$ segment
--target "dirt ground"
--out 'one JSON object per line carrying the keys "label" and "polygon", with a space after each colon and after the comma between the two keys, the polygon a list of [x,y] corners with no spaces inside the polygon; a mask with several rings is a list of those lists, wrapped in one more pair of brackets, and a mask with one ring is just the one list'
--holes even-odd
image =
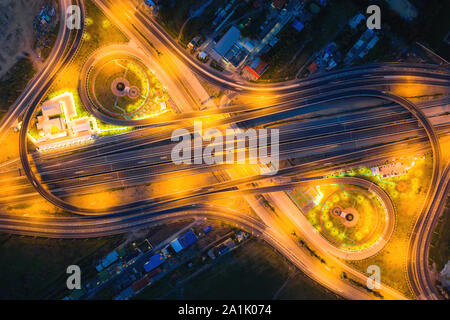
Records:
{"label": "dirt ground", "polygon": [[39,14],[42,7],[46,0],[0,0],[0,78],[11,68],[18,59],[25,56],[24,51],[30,55],[30,59],[38,66],[40,61],[37,56],[37,53],[32,50],[34,41],[33,30],[33,20]]}

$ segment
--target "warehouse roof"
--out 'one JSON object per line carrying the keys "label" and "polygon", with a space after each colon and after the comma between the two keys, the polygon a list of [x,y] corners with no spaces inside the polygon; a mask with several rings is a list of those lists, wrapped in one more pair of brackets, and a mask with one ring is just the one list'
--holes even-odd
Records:
{"label": "warehouse roof", "polygon": [[234,26],[232,26],[219,41],[216,45],[214,49],[220,56],[224,56],[232,47],[235,42],[240,39],[240,32],[238,28]]}

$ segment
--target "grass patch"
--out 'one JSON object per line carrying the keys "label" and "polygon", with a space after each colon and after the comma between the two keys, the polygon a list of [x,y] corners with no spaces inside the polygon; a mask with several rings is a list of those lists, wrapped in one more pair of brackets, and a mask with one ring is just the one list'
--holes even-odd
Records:
{"label": "grass patch", "polygon": [[32,62],[27,58],[22,58],[17,61],[9,71],[0,79],[0,121],[7,112],[9,108],[17,99],[24,90],[28,83],[33,77],[37,71],[34,67]]}
{"label": "grass patch", "polygon": [[445,58],[450,59],[450,46],[443,41],[445,36],[450,29],[450,21],[448,18],[450,11],[450,1],[430,0],[425,1],[417,0],[407,0],[417,8],[418,16],[412,21],[407,21],[391,8],[387,2],[383,0],[355,0],[355,2],[364,7],[374,4],[380,6],[382,14],[382,29],[389,28],[395,35],[400,35],[407,44],[413,44],[417,41],[422,42],[430,47]]}
{"label": "grass patch", "polygon": [[[325,185],[320,185],[320,191],[324,196],[320,202],[311,209],[305,212],[305,216],[318,232],[335,246],[350,251],[358,251],[363,250],[373,245],[380,238],[385,226],[385,213],[379,198],[366,189],[354,185],[342,184],[327,184]],[[343,211],[347,209],[353,210],[354,218],[356,222],[355,226],[348,227],[344,219],[333,214],[333,209]],[[307,204],[308,200],[304,200],[304,194],[300,188],[290,192],[290,196],[302,207],[302,202]]]}
{"label": "grass patch", "polygon": [[370,168],[361,168],[354,171],[352,175],[361,175],[376,183],[388,193],[393,202],[396,212],[396,225],[390,240],[384,248],[378,254],[365,260],[346,262],[362,272],[366,272],[368,265],[378,265],[381,270],[382,282],[391,287],[397,290],[409,298],[415,298],[410,288],[407,272],[408,254],[408,247],[413,226],[425,200],[427,190],[429,186],[432,169],[432,158],[429,154],[424,157],[418,157],[415,161],[414,166],[409,170],[407,174],[380,180],[374,176],[370,176]]}
{"label": "grass patch", "polygon": [[[156,19],[173,38],[177,39],[182,26],[188,18],[191,10],[194,11],[204,4],[204,1],[200,0],[178,0],[174,1],[169,1],[160,3],[161,6]],[[225,4],[225,0],[213,0],[204,10],[200,16],[193,18],[187,22],[180,40],[181,44],[185,46],[192,40],[192,38],[204,32],[208,33],[208,32],[212,31],[212,22],[218,9]]]}
{"label": "grass patch", "polygon": [[[77,91],[80,71],[86,59],[97,49],[106,45],[118,43],[123,43],[128,41],[127,37],[121,33],[122,32],[109,21],[99,8],[96,7],[90,0],[85,3],[86,9],[86,25],[82,43],[80,45],[79,50],[73,61],[58,77],[53,85],[51,92],[59,92],[70,91],[74,93]],[[56,94],[50,93],[49,98]]]}
{"label": "grass patch", "polygon": [[[85,2],[86,12],[86,25],[82,43],[80,45],[79,50],[74,58],[72,63],[65,68],[55,81],[45,101],[65,92],[72,92],[74,99],[78,117],[90,116],[81,103],[78,92],[79,78],[78,76],[85,61],[93,52],[101,47],[108,45],[128,42],[128,38],[113,24],[92,1]],[[97,121],[98,125],[101,130],[108,129],[108,131],[103,131],[101,135],[113,134],[119,132],[124,132],[125,128],[110,125]],[[111,129],[117,129],[115,132]]]}
{"label": "grass patch", "polygon": [[90,276],[83,272],[87,267],[91,267],[93,260],[112,249],[123,236],[106,237],[98,239],[78,240],[65,240],[3,235],[0,238],[0,270],[0,281],[2,285],[0,289],[0,299],[35,299],[60,298],[59,294],[64,292],[67,277],[66,268],[70,265],[76,264],[80,266],[83,278]]}

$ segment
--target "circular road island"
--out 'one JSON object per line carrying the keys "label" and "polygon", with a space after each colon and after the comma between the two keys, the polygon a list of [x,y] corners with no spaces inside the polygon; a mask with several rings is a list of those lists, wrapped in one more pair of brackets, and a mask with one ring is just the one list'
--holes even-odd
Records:
{"label": "circular road island", "polygon": [[146,65],[137,57],[129,53],[119,52],[113,52],[108,53],[102,50],[100,58],[97,51],[86,63],[82,76],[86,82],[86,86],[82,87],[81,97],[84,103],[92,113],[100,112],[105,116],[121,120],[136,120],[145,119],[167,111],[169,96],[165,88]]}

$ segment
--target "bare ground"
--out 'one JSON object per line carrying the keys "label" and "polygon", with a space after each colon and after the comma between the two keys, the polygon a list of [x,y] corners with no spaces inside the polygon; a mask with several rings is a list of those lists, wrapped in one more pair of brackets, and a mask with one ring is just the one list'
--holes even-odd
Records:
{"label": "bare ground", "polygon": [[41,62],[38,58],[37,53],[33,51],[34,38],[33,31],[33,20],[39,14],[42,7],[48,1],[44,0],[0,0],[0,78],[16,63],[18,59],[25,56],[25,52],[29,54],[32,61],[39,67]]}

